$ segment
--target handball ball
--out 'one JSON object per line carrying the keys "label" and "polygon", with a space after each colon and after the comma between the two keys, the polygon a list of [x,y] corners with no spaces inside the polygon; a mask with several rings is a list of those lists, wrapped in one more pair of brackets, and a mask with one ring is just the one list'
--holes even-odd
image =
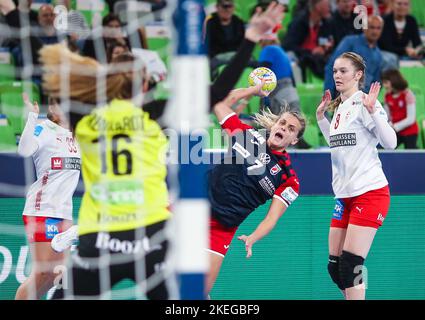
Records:
{"label": "handball ball", "polygon": [[254,86],[260,83],[262,79],[265,79],[265,82],[262,88],[262,90],[269,93],[273,91],[276,87],[277,81],[276,76],[274,72],[268,68],[264,67],[260,67],[255,69],[249,74],[248,80],[249,86]]}

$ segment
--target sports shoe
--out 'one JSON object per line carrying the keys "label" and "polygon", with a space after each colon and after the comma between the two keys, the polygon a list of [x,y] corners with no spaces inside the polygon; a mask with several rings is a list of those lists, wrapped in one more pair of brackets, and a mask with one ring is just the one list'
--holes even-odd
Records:
{"label": "sports shoe", "polygon": [[54,236],[54,237],[51,242],[51,246],[53,250],[59,253],[62,252],[70,247],[77,241],[78,237],[78,225],[74,225],[67,230]]}

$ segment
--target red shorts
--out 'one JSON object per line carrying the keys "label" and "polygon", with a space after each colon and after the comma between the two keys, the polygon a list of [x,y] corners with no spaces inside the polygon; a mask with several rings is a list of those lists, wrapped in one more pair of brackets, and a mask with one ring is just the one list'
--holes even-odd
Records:
{"label": "red shorts", "polygon": [[60,233],[67,230],[72,224],[72,222],[64,219],[47,217],[31,216],[23,215],[23,219],[28,240],[30,243],[39,242],[50,242],[56,234]]}
{"label": "red shorts", "polygon": [[331,227],[342,228],[347,228],[348,224],[358,225],[359,226],[372,227],[378,229],[382,224],[388,212],[390,203],[390,194],[388,185],[380,189],[370,191],[355,197],[349,198],[337,199],[331,222]]}
{"label": "red shorts", "polygon": [[231,242],[236,231],[238,227],[225,227],[218,221],[212,217],[210,219],[210,245],[209,250],[224,257],[228,250]]}

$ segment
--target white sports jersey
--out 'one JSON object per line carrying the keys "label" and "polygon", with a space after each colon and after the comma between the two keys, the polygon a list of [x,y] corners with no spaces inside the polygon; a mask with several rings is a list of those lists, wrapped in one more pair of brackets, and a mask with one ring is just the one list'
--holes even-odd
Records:
{"label": "white sports jersey", "polygon": [[28,191],[24,210],[22,214],[33,216],[44,216],[72,220],[72,197],[79,180],[81,161],[79,147],[71,132],[49,120],[45,120],[40,124],[36,126],[37,114],[30,111],[26,125],[19,144],[18,151],[21,155],[26,156],[32,155],[36,170],[37,179],[31,186]]}
{"label": "white sports jersey", "polygon": [[[332,184],[336,198],[344,198],[357,196],[369,191],[381,188],[389,184],[382,169],[382,165],[379,158],[377,149],[378,139],[373,132],[375,126],[375,122],[362,102],[363,92],[358,91],[340,105],[336,110],[330,125],[330,132],[329,143],[331,151],[333,179]],[[376,103],[377,113],[378,117],[384,117],[387,122],[387,116],[381,104],[377,101]]]}

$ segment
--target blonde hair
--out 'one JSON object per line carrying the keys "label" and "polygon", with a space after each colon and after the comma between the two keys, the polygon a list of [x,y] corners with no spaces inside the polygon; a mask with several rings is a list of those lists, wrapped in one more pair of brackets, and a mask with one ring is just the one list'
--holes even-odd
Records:
{"label": "blonde hair", "polygon": [[[70,98],[86,103],[95,104],[99,102],[97,97],[106,97],[106,103],[115,98],[122,99],[129,99],[133,96],[132,92],[133,87],[138,84],[133,82],[138,79],[136,69],[132,64],[131,69],[122,66],[122,62],[134,62],[135,58],[130,54],[122,54],[126,57],[119,56],[110,66],[105,67],[92,58],[84,57],[72,52],[65,46],[61,44],[46,45],[39,51],[40,55],[40,60],[43,65],[43,90],[50,96],[54,98],[60,98],[65,95]],[[65,81],[65,86],[63,87],[62,81]]]}
{"label": "blonde hair", "polygon": [[269,108],[264,109],[259,112],[254,114],[254,122],[268,131],[270,131],[273,125],[275,125],[284,114],[287,113],[297,118],[301,125],[300,131],[299,131],[296,138],[301,138],[304,133],[306,125],[306,120],[304,116],[297,112],[289,111],[289,106],[286,104],[282,109],[282,111],[277,115],[271,112]]}
{"label": "blonde hair", "polygon": [[[358,71],[362,71],[362,76],[359,80],[359,88],[361,89],[364,87],[365,79],[366,64],[364,60],[361,56],[356,53],[352,52],[346,52],[338,56],[335,60],[344,58],[350,60],[356,72]],[[342,101],[340,94],[338,97],[330,102],[329,109],[332,112],[334,112]]]}

